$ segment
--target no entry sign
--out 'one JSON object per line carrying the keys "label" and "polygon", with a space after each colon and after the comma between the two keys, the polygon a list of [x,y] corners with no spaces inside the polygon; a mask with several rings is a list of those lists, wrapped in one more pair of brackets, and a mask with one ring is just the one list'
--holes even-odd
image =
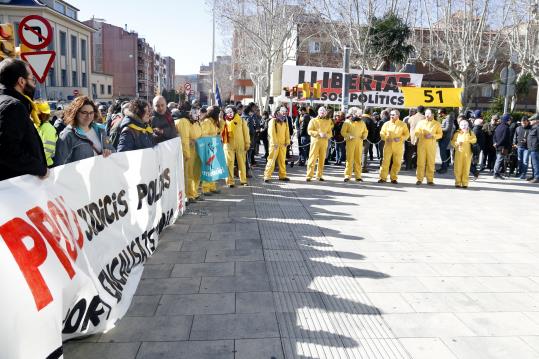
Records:
{"label": "no entry sign", "polygon": [[20,39],[23,44],[32,49],[37,50],[48,47],[47,46],[51,43],[53,35],[53,30],[48,20],[38,15],[28,15],[19,23],[18,34]]}

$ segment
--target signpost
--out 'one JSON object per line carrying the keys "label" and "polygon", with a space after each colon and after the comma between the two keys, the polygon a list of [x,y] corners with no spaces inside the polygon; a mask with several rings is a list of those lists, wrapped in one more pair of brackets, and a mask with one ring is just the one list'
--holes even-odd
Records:
{"label": "signpost", "polygon": [[509,107],[509,101],[510,97],[514,96],[515,92],[515,88],[516,74],[514,70],[509,66],[503,68],[500,74],[501,84],[500,91],[500,95],[504,97],[504,113],[508,113]]}
{"label": "signpost", "polygon": [[74,91],[73,89],[73,96],[77,97],[77,95],[78,97],[80,93],[79,90],[75,89]]}
{"label": "signpost", "polygon": [[[20,22],[18,30],[18,34],[22,44],[21,49],[26,50],[25,47],[34,50],[40,50],[45,48],[51,43],[53,36],[53,31],[49,21],[42,17],[37,15],[29,15]],[[56,55],[55,51],[48,51],[21,51],[20,58],[28,63],[33,74],[37,81],[41,83],[45,82],[48,73],[54,61]]]}

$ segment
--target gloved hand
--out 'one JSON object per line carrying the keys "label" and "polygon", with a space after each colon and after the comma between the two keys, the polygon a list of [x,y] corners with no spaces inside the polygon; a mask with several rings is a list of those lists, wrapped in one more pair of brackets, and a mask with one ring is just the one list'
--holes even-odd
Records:
{"label": "gloved hand", "polygon": [[353,140],[355,137],[351,135],[349,137],[350,140]]}
{"label": "gloved hand", "polygon": [[325,133],[321,131],[319,133],[319,137],[322,138],[326,138],[327,137],[326,133]]}

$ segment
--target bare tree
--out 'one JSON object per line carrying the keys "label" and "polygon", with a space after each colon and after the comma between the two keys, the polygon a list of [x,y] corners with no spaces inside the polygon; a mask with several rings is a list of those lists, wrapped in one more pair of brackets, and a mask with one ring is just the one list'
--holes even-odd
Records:
{"label": "bare tree", "polygon": [[479,79],[480,75],[491,74],[496,70],[498,63],[507,60],[507,52],[504,48],[504,35],[502,30],[508,21],[509,8],[506,0],[422,0],[424,18],[420,18],[422,27],[415,30],[416,36],[414,44],[421,61],[429,65],[436,70],[446,74],[450,77],[455,87],[463,89],[462,101],[464,106],[468,102],[470,86]]}
{"label": "bare tree", "polygon": [[293,1],[283,0],[215,0],[215,8],[217,16],[233,28],[233,33],[236,38],[233,45],[234,56],[238,59],[242,67],[247,70],[258,91],[260,97],[266,97],[264,107],[266,107],[270,96],[272,75],[274,71],[280,68],[289,58],[291,54],[296,48],[296,39],[294,35],[297,29],[297,19],[304,11],[305,5],[302,0]]}
{"label": "bare tree", "polygon": [[538,86],[536,101],[536,111],[539,111],[539,2],[536,0],[514,0],[511,7],[511,14],[513,25],[508,36],[510,48],[515,55],[516,61],[522,70],[519,74],[519,79],[527,74],[531,75]]}

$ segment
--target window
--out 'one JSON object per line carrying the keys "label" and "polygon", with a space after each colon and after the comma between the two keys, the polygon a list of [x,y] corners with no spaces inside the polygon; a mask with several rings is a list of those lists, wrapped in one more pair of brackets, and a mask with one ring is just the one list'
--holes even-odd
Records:
{"label": "window", "polygon": [[245,86],[241,86],[239,89],[239,95],[245,95],[246,93],[246,88]]}
{"label": "window", "polygon": [[96,84],[92,84],[92,94],[94,98],[97,97],[97,86]]}
{"label": "window", "polygon": [[78,80],[77,71],[72,71],[72,86],[74,87],[78,86]]}
{"label": "window", "polygon": [[310,41],[309,44],[309,53],[320,53],[320,42],[316,41]]}
{"label": "window", "polygon": [[101,84],[100,87],[100,93],[101,95],[105,94],[105,88],[104,84]]}
{"label": "window", "polygon": [[481,97],[485,97],[489,98],[493,96],[493,91],[491,87],[492,86],[482,86],[481,89]]}
{"label": "window", "polygon": [[51,67],[48,74],[49,84],[49,86],[53,87],[57,86],[56,85],[55,69],[52,67]]}
{"label": "window", "polygon": [[340,48],[339,45],[333,44],[332,47],[332,53],[336,54],[340,52]]}
{"label": "window", "polygon": [[71,38],[71,54],[72,58],[76,59],[77,57],[77,37],[72,35]]}
{"label": "window", "polygon": [[66,56],[66,33],[62,31],[60,31],[60,55],[62,56]]}
{"label": "window", "polygon": [[66,10],[66,15],[71,18],[74,19],[76,19],[76,13],[74,9],[68,7]]}
{"label": "window", "polygon": [[57,2],[55,2],[54,5],[54,10],[55,10],[63,14],[65,14],[65,5]]}
{"label": "window", "polygon": [[107,92],[110,96],[112,93],[112,86],[110,85],[108,85]]}
{"label": "window", "polygon": [[83,87],[87,87],[87,75],[86,73],[82,73],[82,81],[81,86]]}
{"label": "window", "polygon": [[87,49],[86,45],[87,43],[85,39],[81,39],[81,60],[86,61],[87,59],[86,57]]}
{"label": "window", "polygon": [[49,44],[47,48],[50,51],[55,51],[55,42],[54,40],[55,36],[52,36],[51,38],[51,42]]}
{"label": "window", "polygon": [[67,71],[66,69],[62,69],[61,72],[61,85],[62,87],[66,87],[68,86],[67,81]]}

